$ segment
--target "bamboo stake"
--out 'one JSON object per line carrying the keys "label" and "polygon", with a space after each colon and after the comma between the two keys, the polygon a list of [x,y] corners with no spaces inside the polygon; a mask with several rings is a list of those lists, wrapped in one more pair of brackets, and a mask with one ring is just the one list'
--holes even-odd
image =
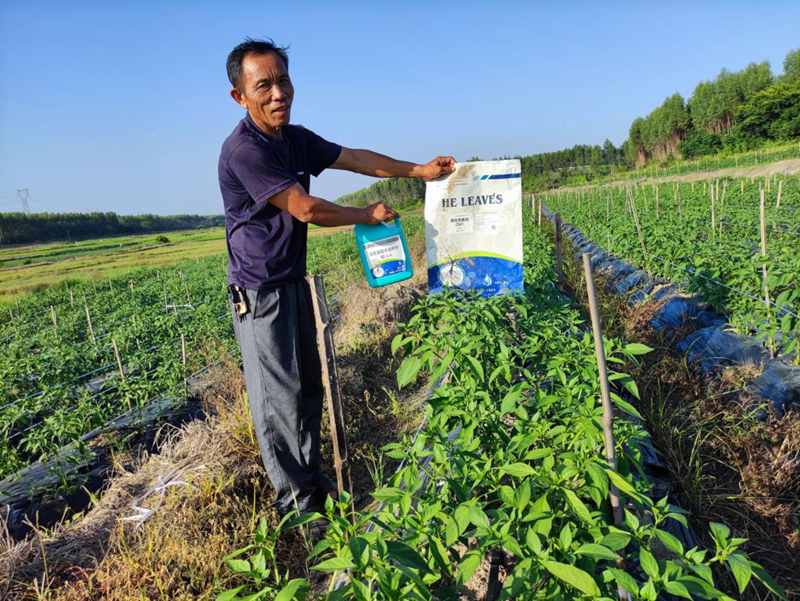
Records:
{"label": "bamboo stake", "polygon": [[51,312],[51,316],[53,323],[54,326],[57,330],[58,326],[58,322],[56,312],[53,305],[51,305],[50,308]]}
{"label": "bamboo stake", "polygon": [[562,222],[560,213],[556,213],[555,227],[556,229],[556,267],[558,282],[558,289],[562,292],[564,288],[563,267],[563,251],[562,246],[563,242],[562,237]]}
{"label": "bamboo stake", "polygon": [[[761,247],[761,255],[764,259],[767,255],[766,236],[765,202],[765,192],[761,189],[760,198],[760,225]],[[770,300],[769,289],[766,283],[768,272],[766,261],[762,266],[763,285],[768,317],[769,318],[771,313],[770,308]],[[775,355],[774,342],[770,340],[770,357],[774,358]]]}
{"label": "bamboo stake", "polygon": [[542,223],[542,202],[540,202],[538,208],[538,226],[541,227]]}
{"label": "bamboo stake", "polygon": [[[589,252],[582,255],[583,260],[589,306],[593,332],[601,391],[601,400],[603,412],[602,423],[606,459],[612,471],[617,472],[617,465],[613,427],[613,411],[610,394],[610,389],[600,317],[592,267]],[[609,482],[609,497],[612,510],[612,514],[615,525],[622,525],[624,520],[619,491],[613,482]],[[622,600],[630,599],[628,593],[618,586],[618,597]],[[624,562],[621,558],[615,563],[619,569],[624,569]]]}
{"label": "bamboo stake", "polygon": [[74,297],[73,292],[74,291],[70,290],[70,302],[71,306],[74,305]]}
{"label": "bamboo stake", "polygon": [[778,189],[776,207],[776,211],[780,208],[780,204],[781,200],[783,183],[784,180],[780,180],[778,184]]}
{"label": "bamboo stake", "polygon": [[740,180],[741,189],[741,193],[744,194],[744,179]]}
{"label": "bamboo stake", "polygon": [[334,454],[334,463],[339,491],[347,490],[352,495],[352,483],[347,446],[343,406],[341,400],[332,327],[329,317],[323,278],[318,275],[306,276],[306,280],[310,288],[316,325],[317,343],[321,361],[322,375],[330,422],[331,437]]}

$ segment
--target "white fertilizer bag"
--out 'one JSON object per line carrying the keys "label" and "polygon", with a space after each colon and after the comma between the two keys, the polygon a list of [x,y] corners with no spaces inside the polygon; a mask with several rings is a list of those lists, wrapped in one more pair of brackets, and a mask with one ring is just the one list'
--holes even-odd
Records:
{"label": "white fertilizer bag", "polygon": [[429,287],[431,293],[439,292],[448,287],[479,291],[484,298],[523,290],[523,262],[520,160],[497,160],[456,164],[454,173],[429,182],[426,186],[425,211],[426,243]]}

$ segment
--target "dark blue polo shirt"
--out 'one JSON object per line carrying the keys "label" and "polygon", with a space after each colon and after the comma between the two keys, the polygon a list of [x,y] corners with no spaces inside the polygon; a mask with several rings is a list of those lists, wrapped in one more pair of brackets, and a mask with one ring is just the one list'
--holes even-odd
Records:
{"label": "dark blue polo shirt", "polygon": [[219,161],[219,181],[225,208],[227,246],[229,255],[228,282],[252,290],[270,288],[299,280],[306,275],[307,225],[267,201],[298,182],[309,193],[311,175],[317,176],[339,158],[341,146],[327,141],[301,126],[289,125],[282,127],[282,140],[277,139],[258,128],[247,115],[237,126],[223,144]]}

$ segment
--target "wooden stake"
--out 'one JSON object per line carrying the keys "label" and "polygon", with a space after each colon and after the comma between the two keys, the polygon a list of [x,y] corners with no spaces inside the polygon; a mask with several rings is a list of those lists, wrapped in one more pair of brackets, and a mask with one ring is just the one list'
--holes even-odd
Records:
{"label": "wooden stake", "polygon": [[117,341],[114,339],[112,339],[112,343],[120,375],[123,381],[126,379],[124,370],[119,351]]}
{"label": "wooden stake", "polygon": [[[765,191],[761,189],[760,198],[760,224],[761,246],[761,255],[764,259],[767,255],[766,236],[765,203]],[[763,262],[762,267],[763,286],[768,317],[770,317],[770,300],[769,289],[766,283],[768,273],[767,264]],[[769,345],[771,358],[774,358],[775,354],[774,344],[771,340]]]}
{"label": "wooden stake", "polygon": [[558,282],[557,282],[559,291],[563,291],[564,287],[563,269],[562,228],[561,213],[556,213],[555,225],[556,231],[556,266]]}
{"label": "wooden stake", "polygon": [[783,180],[779,180],[781,181],[778,184],[778,189],[776,207],[776,212],[780,207],[781,198],[782,194]]}
{"label": "wooden stake", "polygon": [[[613,430],[613,413],[604,344],[596,291],[593,275],[593,271],[589,253],[582,254],[593,333],[601,392],[601,400],[603,412],[602,422],[606,459],[612,471],[617,472],[617,463],[615,449],[615,440]],[[612,514],[615,525],[620,525],[624,523],[623,512],[618,489],[613,482],[609,482],[609,498],[612,509]],[[618,599],[630,600],[629,594],[618,586]],[[624,561],[620,559],[615,563],[619,569],[624,569]]]}
{"label": "wooden stake", "polygon": [[53,305],[51,305],[50,308],[51,312],[51,316],[53,323],[53,324],[56,329],[58,328],[58,324],[56,312]]}
{"label": "wooden stake", "polygon": [[741,193],[744,194],[744,180],[743,178],[740,182],[741,188]]}
{"label": "wooden stake", "polygon": [[73,292],[74,291],[70,290],[70,302],[71,306],[74,305],[74,297]]}
{"label": "wooden stake", "polygon": [[538,226],[541,227],[542,223],[542,202],[540,201],[538,208]]}
{"label": "wooden stake", "polygon": [[655,190],[656,206],[656,218],[658,221],[659,217],[659,201],[660,203],[659,194],[659,189],[657,186]]}
{"label": "wooden stake", "polygon": [[184,399],[188,399],[188,383],[186,370],[187,366],[187,360],[186,345],[185,336],[182,331],[180,336],[181,342],[181,346],[182,362],[184,377]]}
{"label": "wooden stake", "polygon": [[330,422],[330,428],[334,457],[334,463],[339,491],[347,490],[352,495],[352,483],[347,446],[344,413],[341,397],[339,384],[332,325],[329,318],[323,278],[318,275],[305,276],[310,289],[316,325],[317,343],[320,356],[323,380]]}
{"label": "wooden stake", "polygon": [[711,216],[711,223],[712,237],[714,237],[716,228],[715,211],[714,185],[710,185],[709,188],[710,194]]}
{"label": "wooden stake", "polygon": [[88,328],[90,333],[91,339],[93,344],[96,344],[96,339],[89,310],[85,295],[84,293],[83,297],[86,319],[87,317]]}

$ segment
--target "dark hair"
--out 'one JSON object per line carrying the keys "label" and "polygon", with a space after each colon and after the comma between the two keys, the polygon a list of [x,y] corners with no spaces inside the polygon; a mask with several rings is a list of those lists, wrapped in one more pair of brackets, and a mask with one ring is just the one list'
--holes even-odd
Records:
{"label": "dark hair", "polygon": [[265,40],[255,40],[248,37],[231,51],[227,59],[227,72],[229,80],[234,87],[238,87],[240,82],[242,62],[246,56],[251,54],[258,55],[262,55],[271,52],[276,54],[281,58],[288,69],[288,57],[287,53],[288,47],[283,47],[276,45],[272,39],[268,38]]}

